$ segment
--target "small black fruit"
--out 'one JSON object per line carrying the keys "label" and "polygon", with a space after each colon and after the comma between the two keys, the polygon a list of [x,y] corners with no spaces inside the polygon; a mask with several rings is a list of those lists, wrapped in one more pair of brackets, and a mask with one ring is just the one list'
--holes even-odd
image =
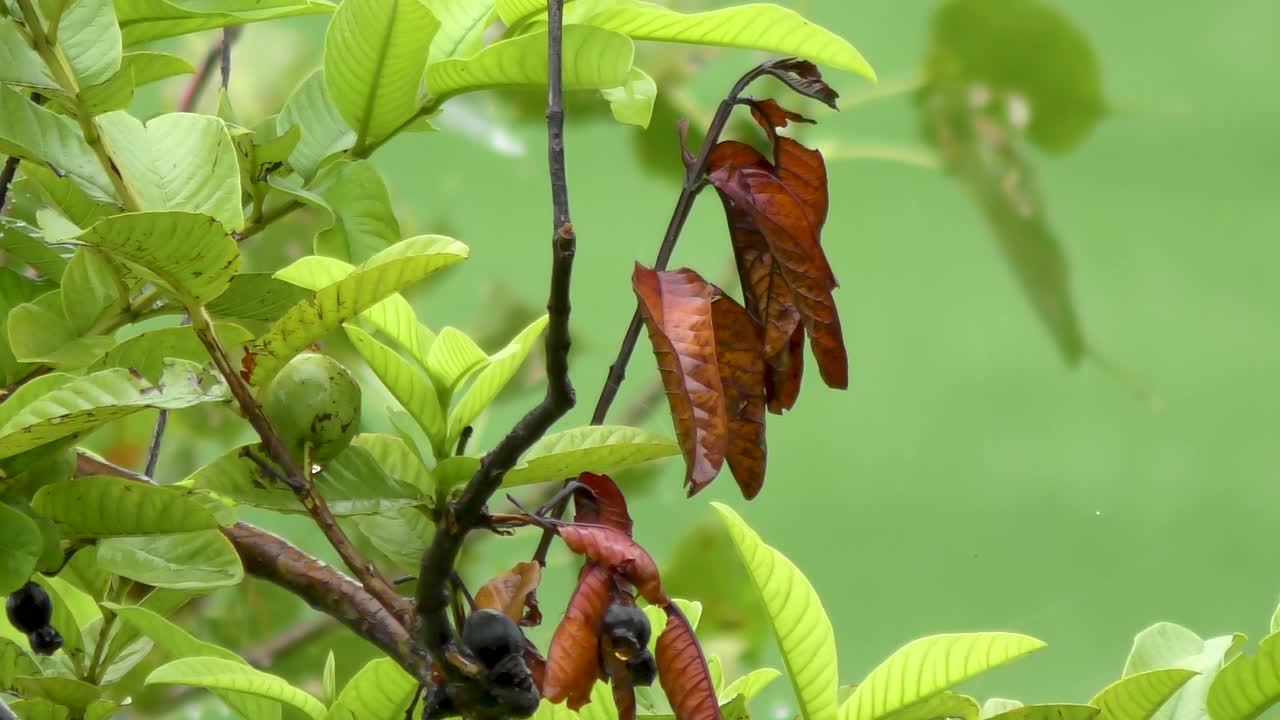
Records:
{"label": "small black fruit", "polygon": [[654,657],[648,650],[645,649],[629,658],[626,662],[627,671],[634,686],[651,686],[656,678],[657,674],[657,669]]}
{"label": "small black fruit", "polygon": [[506,614],[490,609],[482,609],[471,614],[465,622],[462,635],[463,642],[480,661],[488,668],[493,669],[504,659],[514,655],[518,656],[522,654],[525,646],[525,639],[516,624]]}
{"label": "small black fruit", "polygon": [[16,629],[28,635],[49,625],[52,614],[52,604],[47,592],[35,582],[29,582],[24,586],[11,594],[6,601],[6,610],[9,621]]}
{"label": "small black fruit", "polygon": [[56,652],[63,645],[63,640],[60,634],[51,626],[47,625],[29,634],[28,637],[31,649],[39,655],[48,656]]}
{"label": "small black fruit", "polygon": [[607,608],[602,623],[604,632],[611,638],[614,651],[621,658],[629,658],[647,648],[651,634],[650,623],[645,613],[634,605],[615,602]]}

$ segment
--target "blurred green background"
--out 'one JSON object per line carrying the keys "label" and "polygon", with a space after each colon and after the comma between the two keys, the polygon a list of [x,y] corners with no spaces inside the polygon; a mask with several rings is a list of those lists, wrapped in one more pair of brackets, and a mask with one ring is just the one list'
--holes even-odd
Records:
{"label": "blurred green background", "polygon": [[[634,496],[637,535],[663,563],[690,528],[713,520],[709,500],[729,502],[809,576],[837,629],[842,681],[852,681],[912,637],[939,632],[998,629],[1029,633],[1050,647],[967,688],[978,695],[1082,701],[1119,674],[1133,634],[1159,619],[1179,622],[1206,636],[1238,630],[1260,637],[1280,590],[1275,551],[1280,484],[1280,389],[1275,358],[1280,350],[1280,98],[1273,75],[1280,5],[1268,0],[1213,3],[1076,0],[1055,3],[1088,35],[1099,58],[1112,110],[1084,145],[1066,156],[1034,156],[1051,217],[1071,261],[1075,297],[1089,338],[1114,370],[1089,360],[1075,371],[1066,367],[1017,286],[982,219],[958,186],[937,170],[865,156],[868,149],[924,150],[909,94],[858,102],[873,86],[838,72],[827,76],[846,98],[842,113],[815,112],[821,124],[807,139],[828,140],[832,210],[823,243],[842,285],[837,294],[854,371],[847,393],[824,389],[813,371],[794,412],[769,419],[770,473],[761,497],[747,505],[726,478],[689,502],[683,499],[678,463],[669,463]],[[374,157],[390,186],[406,233],[450,233],[472,246],[472,260],[418,295],[420,315],[431,327],[494,328],[506,306],[536,309],[545,301],[549,215],[544,136],[536,109],[519,119],[506,98],[472,98],[466,110],[503,129],[523,154],[504,153],[450,122],[438,132],[401,137]],[[572,208],[579,239],[574,295],[576,412],[563,426],[585,424],[635,301],[628,284],[633,261],[651,262],[678,190],[676,154],[638,158],[634,131],[598,114],[570,125],[568,152]],[[877,68],[885,91],[912,81],[921,67],[934,2],[811,0],[785,3],[851,40]],[[313,18],[248,27],[236,48],[230,98],[247,120],[269,113],[318,59],[323,22]],[[706,116],[737,75],[760,58],[747,52],[645,47],[642,64],[697,63],[679,95]],[[205,631],[250,648],[265,638],[252,616],[273,629],[311,616],[294,602],[289,612],[262,612],[278,594],[253,583],[247,604],[232,590],[203,612]],[[730,255],[721,208],[708,194],[694,212],[673,264],[697,267],[713,280],[726,277]],[[475,585],[532,551],[534,537],[479,545],[467,572]],[[287,224],[254,240],[257,269],[271,269],[309,245],[309,234]],[[529,385],[483,419],[471,448],[488,448],[538,395]],[[550,619],[562,610],[576,561],[558,552],[541,595]],[[653,389],[657,375],[643,339],[617,407]],[[184,433],[189,453],[166,454],[160,473],[177,473],[218,449]],[[261,514],[248,517],[319,548],[303,520]],[[682,563],[711,576],[727,559],[693,542]],[[791,718],[788,691],[778,683],[764,703],[771,717]],[[275,671],[316,677],[323,654],[309,654]],[[359,668],[357,650],[344,649],[337,664],[343,678]],[[181,80],[147,102],[173,105]],[[673,136],[668,117],[655,119],[650,136]],[[197,58],[214,33],[185,46]],[[780,667],[768,642],[758,660]],[[316,648],[334,644],[332,634],[316,636]],[[727,3],[671,3],[684,9]]]}

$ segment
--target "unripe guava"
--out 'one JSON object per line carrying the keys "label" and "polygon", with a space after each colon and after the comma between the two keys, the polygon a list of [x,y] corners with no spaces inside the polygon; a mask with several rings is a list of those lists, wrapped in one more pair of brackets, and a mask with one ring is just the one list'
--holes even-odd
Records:
{"label": "unripe guava", "polygon": [[270,383],[263,404],[263,408],[272,425],[291,452],[301,460],[306,444],[312,446],[312,459],[321,462],[334,458],[347,448],[356,433],[361,403],[361,390],[347,369],[331,357],[315,353],[302,353],[293,358]]}

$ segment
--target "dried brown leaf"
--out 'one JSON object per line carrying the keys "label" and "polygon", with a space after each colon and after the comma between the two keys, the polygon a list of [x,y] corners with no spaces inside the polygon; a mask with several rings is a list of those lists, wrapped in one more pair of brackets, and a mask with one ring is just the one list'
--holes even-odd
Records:
{"label": "dried brown leaf", "polygon": [[493,609],[502,612],[519,624],[525,620],[526,607],[530,612],[537,613],[536,601],[532,599],[541,579],[541,565],[536,562],[519,562],[511,570],[489,581],[476,592],[475,599],[477,606],[482,609]]}
{"label": "dried brown leaf", "polygon": [[587,703],[598,673],[601,620],[612,596],[612,569],[602,564],[588,563],[584,568],[568,604],[563,618],[556,628],[549,648],[542,688],[543,697],[553,703],[567,702],[569,707],[575,710]]}
{"label": "dried brown leaf", "polygon": [[772,64],[766,71],[800,94],[822,102],[833,109],[837,109],[838,93],[822,79],[821,73],[813,63],[796,58]]}
{"label": "dried brown leaf", "polygon": [[579,523],[602,525],[619,530],[630,536],[632,532],[632,521],[628,511],[625,498],[620,489],[610,477],[584,471],[577,479],[590,490],[579,490],[575,492],[575,521]]}
{"label": "dried brown leaf", "polygon": [[744,308],[727,295],[720,295],[712,304],[716,349],[729,424],[729,437],[726,458],[732,473],[744,497],[750,500],[760,491],[765,479],[766,457],[765,419],[765,365],[760,330]]}
{"label": "dried brown leaf", "polygon": [[668,623],[656,643],[656,657],[661,685],[672,707],[677,720],[721,720],[717,698],[705,657],[693,631],[687,620],[675,605],[667,605]]}
{"label": "dried brown leaf", "polygon": [[620,573],[635,586],[640,595],[653,604],[665,605],[668,600],[662,590],[658,568],[651,555],[635,541],[624,533],[613,528],[600,525],[565,524],[558,527],[558,533],[571,550]]}

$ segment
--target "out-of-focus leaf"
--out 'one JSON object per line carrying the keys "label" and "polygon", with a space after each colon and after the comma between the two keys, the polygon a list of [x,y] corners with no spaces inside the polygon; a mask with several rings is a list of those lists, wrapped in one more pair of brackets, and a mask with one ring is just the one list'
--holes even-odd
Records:
{"label": "out-of-focus leaf", "polygon": [[176,488],[155,486],[116,477],[91,476],[71,479],[48,485],[38,491],[32,501],[33,509],[55,522],[64,536],[69,538],[84,537],[139,536],[193,531],[220,527],[217,519],[200,503],[192,499],[188,493]]}
{"label": "out-of-focus leaf", "polygon": [[728,420],[716,352],[711,307],[715,289],[690,269],[656,272],[636,263],[632,283],[649,334],[670,405],[671,413],[687,468],[685,481],[691,496],[711,482],[721,469],[728,443]]}
{"label": "out-of-focus leaf", "polygon": [[23,720],[67,720],[70,711],[67,707],[59,705],[51,701],[40,698],[28,698],[13,703],[8,707]]}
{"label": "out-of-focus leaf", "polygon": [[1239,655],[1230,661],[1220,670],[1210,686],[1206,703],[1210,717],[1216,720],[1252,720],[1259,717],[1280,700],[1280,632],[1269,636],[1260,641],[1255,655]]}
{"label": "out-of-focus leaf", "polygon": [[23,647],[13,640],[8,638],[0,637],[0,687],[11,687],[12,680],[16,677],[21,676],[37,675],[40,673],[39,666]]}
{"label": "out-of-focus leaf", "polygon": [[99,688],[84,681],[68,677],[47,676],[18,678],[14,682],[15,689],[25,697],[46,700],[66,707],[75,713],[82,713],[90,704],[99,699],[101,692]]}
{"label": "out-of-focus leaf", "polygon": [[291,685],[283,679],[234,661],[215,657],[189,657],[172,661],[154,670],[146,679],[146,685],[165,684],[189,685],[216,690],[230,690],[255,695],[289,705],[299,710],[313,720],[321,720],[326,712],[325,707],[313,696]]}
{"label": "out-of-focus leaf", "polygon": [[978,720],[981,713],[976,699],[965,695],[949,692],[941,692],[933,695],[923,700],[894,712],[887,716],[885,720],[945,720],[949,718],[955,720]]}
{"label": "out-of-focus leaf", "polygon": [[381,658],[370,662],[353,677],[343,689],[336,702],[324,716],[325,720],[396,720],[403,718],[419,687],[418,682],[390,658]]}
{"label": "out-of-focus leaf", "polygon": [[202,0],[177,3],[166,0],[115,0],[115,9],[126,45],[140,44],[148,41],[222,27],[302,15],[333,12],[336,6],[324,0]]}
{"label": "out-of-focus leaf", "polygon": [[137,538],[109,538],[98,542],[98,563],[105,570],[151,586],[187,590],[205,589],[235,585],[243,579],[243,569],[239,558],[229,541],[217,530],[202,530],[193,532]]}
{"label": "out-of-focus leaf", "polygon": [[[483,49],[470,58],[452,58],[431,63],[426,69],[427,88],[439,99],[467,92],[511,86],[547,84],[547,35],[544,31],[500,41]],[[564,28],[562,82],[565,90],[591,89],[600,90],[624,85],[631,67],[634,48],[630,39],[624,35],[589,26],[569,25]]]}
{"label": "out-of-focus leaf", "polygon": [[998,719],[1003,720],[1090,720],[1098,716],[1101,711],[1097,708],[1089,705],[1071,704],[1043,704],[1041,705],[1024,705],[997,715],[992,716],[992,720]]}
{"label": "out-of-focus leaf", "polygon": [[1099,708],[1103,711],[1100,717],[1104,720],[1149,720],[1169,698],[1198,673],[1178,667],[1137,673],[1120,679],[1109,685],[1092,698],[1088,704]]}
{"label": "out-of-focus leaf", "polygon": [[695,524],[677,538],[662,567],[664,584],[672,595],[683,597],[698,597],[706,601],[700,627],[705,635],[725,634],[739,638],[751,649],[758,647],[766,638],[770,630],[768,614],[760,604],[752,579],[738,559],[736,547],[731,537],[721,524],[713,522]]}
{"label": "out-of-focus leaf", "polygon": [[574,476],[586,471],[609,473],[634,465],[679,454],[680,448],[666,436],[649,430],[620,426],[589,426],[547,435],[530,449],[517,467],[508,472],[504,479],[504,486],[509,487]]}
{"label": "out-of-focus leaf", "polygon": [[588,17],[585,23],[618,32],[636,39],[756,49],[783,55],[797,55],[817,63],[848,71],[874,79],[875,74],[870,65],[852,45],[837,35],[811,22],[792,10],[772,4],[751,4],[698,13],[681,13],[657,4],[635,0],[619,0],[610,7]]}
{"label": "out-of-focus leaf", "polygon": [[982,705],[980,716],[983,720],[1000,715],[1024,706],[1023,702],[1017,700],[994,697],[986,700]]}
{"label": "out-of-focus leaf", "polygon": [[601,95],[609,104],[614,119],[620,123],[637,126],[641,128],[648,128],[658,90],[656,83],[653,78],[638,68],[632,67],[628,74],[626,82],[617,87],[602,90]]}
{"label": "out-of-focus leaf", "polygon": [[612,597],[613,572],[604,565],[592,563],[584,567],[561,621],[556,627],[548,652],[546,672],[542,688],[543,697],[553,703],[566,703],[570,709],[577,710],[588,701],[598,673],[601,622]]}
{"label": "out-of-focus leaf", "polygon": [[331,99],[322,70],[317,70],[306,78],[289,98],[277,116],[277,132],[282,134],[292,127],[301,127],[301,137],[289,156],[289,164],[305,179],[310,180],[319,168],[322,160],[334,154],[348,149],[355,143],[355,132],[345,121]]}
{"label": "out-of-focus leaf", "polygon": [[466,246],[443,236],[420,236],[402,241],[375,255],[350,275],[316,292],[314,297],[294,306],[265,334],[252,343],[245,358],[244,374],[256,385],[265,385],[285,363],[315,339],[340,326],[389,296],[441,269],[464,259],[468,252]]}
{"label": "out-of-focus leaf", "polygon": [[1153,625],[1138,634],[1126,662],[1123,678],[1156,669],[1179,668],[1200,673],[1188,681],[1152,716],[1152,720],[1203,720],[1206,714],[1206,700],[1213,682],[1229,656],[1244,642],[1245,637],[1239,634],[1203,639],[1193,632],[1176,624],[1164,622]]}
{"label": "out-of-focus leaf", "polygon": [[498,395],[512,379],[530,353],[536,346],[548,322],[549,316],[543,315],[523,330],[504,348],[488,358],[484,366],[462,397],[449,413],[447,447],[453,445],[465,427],[471,423]]}

